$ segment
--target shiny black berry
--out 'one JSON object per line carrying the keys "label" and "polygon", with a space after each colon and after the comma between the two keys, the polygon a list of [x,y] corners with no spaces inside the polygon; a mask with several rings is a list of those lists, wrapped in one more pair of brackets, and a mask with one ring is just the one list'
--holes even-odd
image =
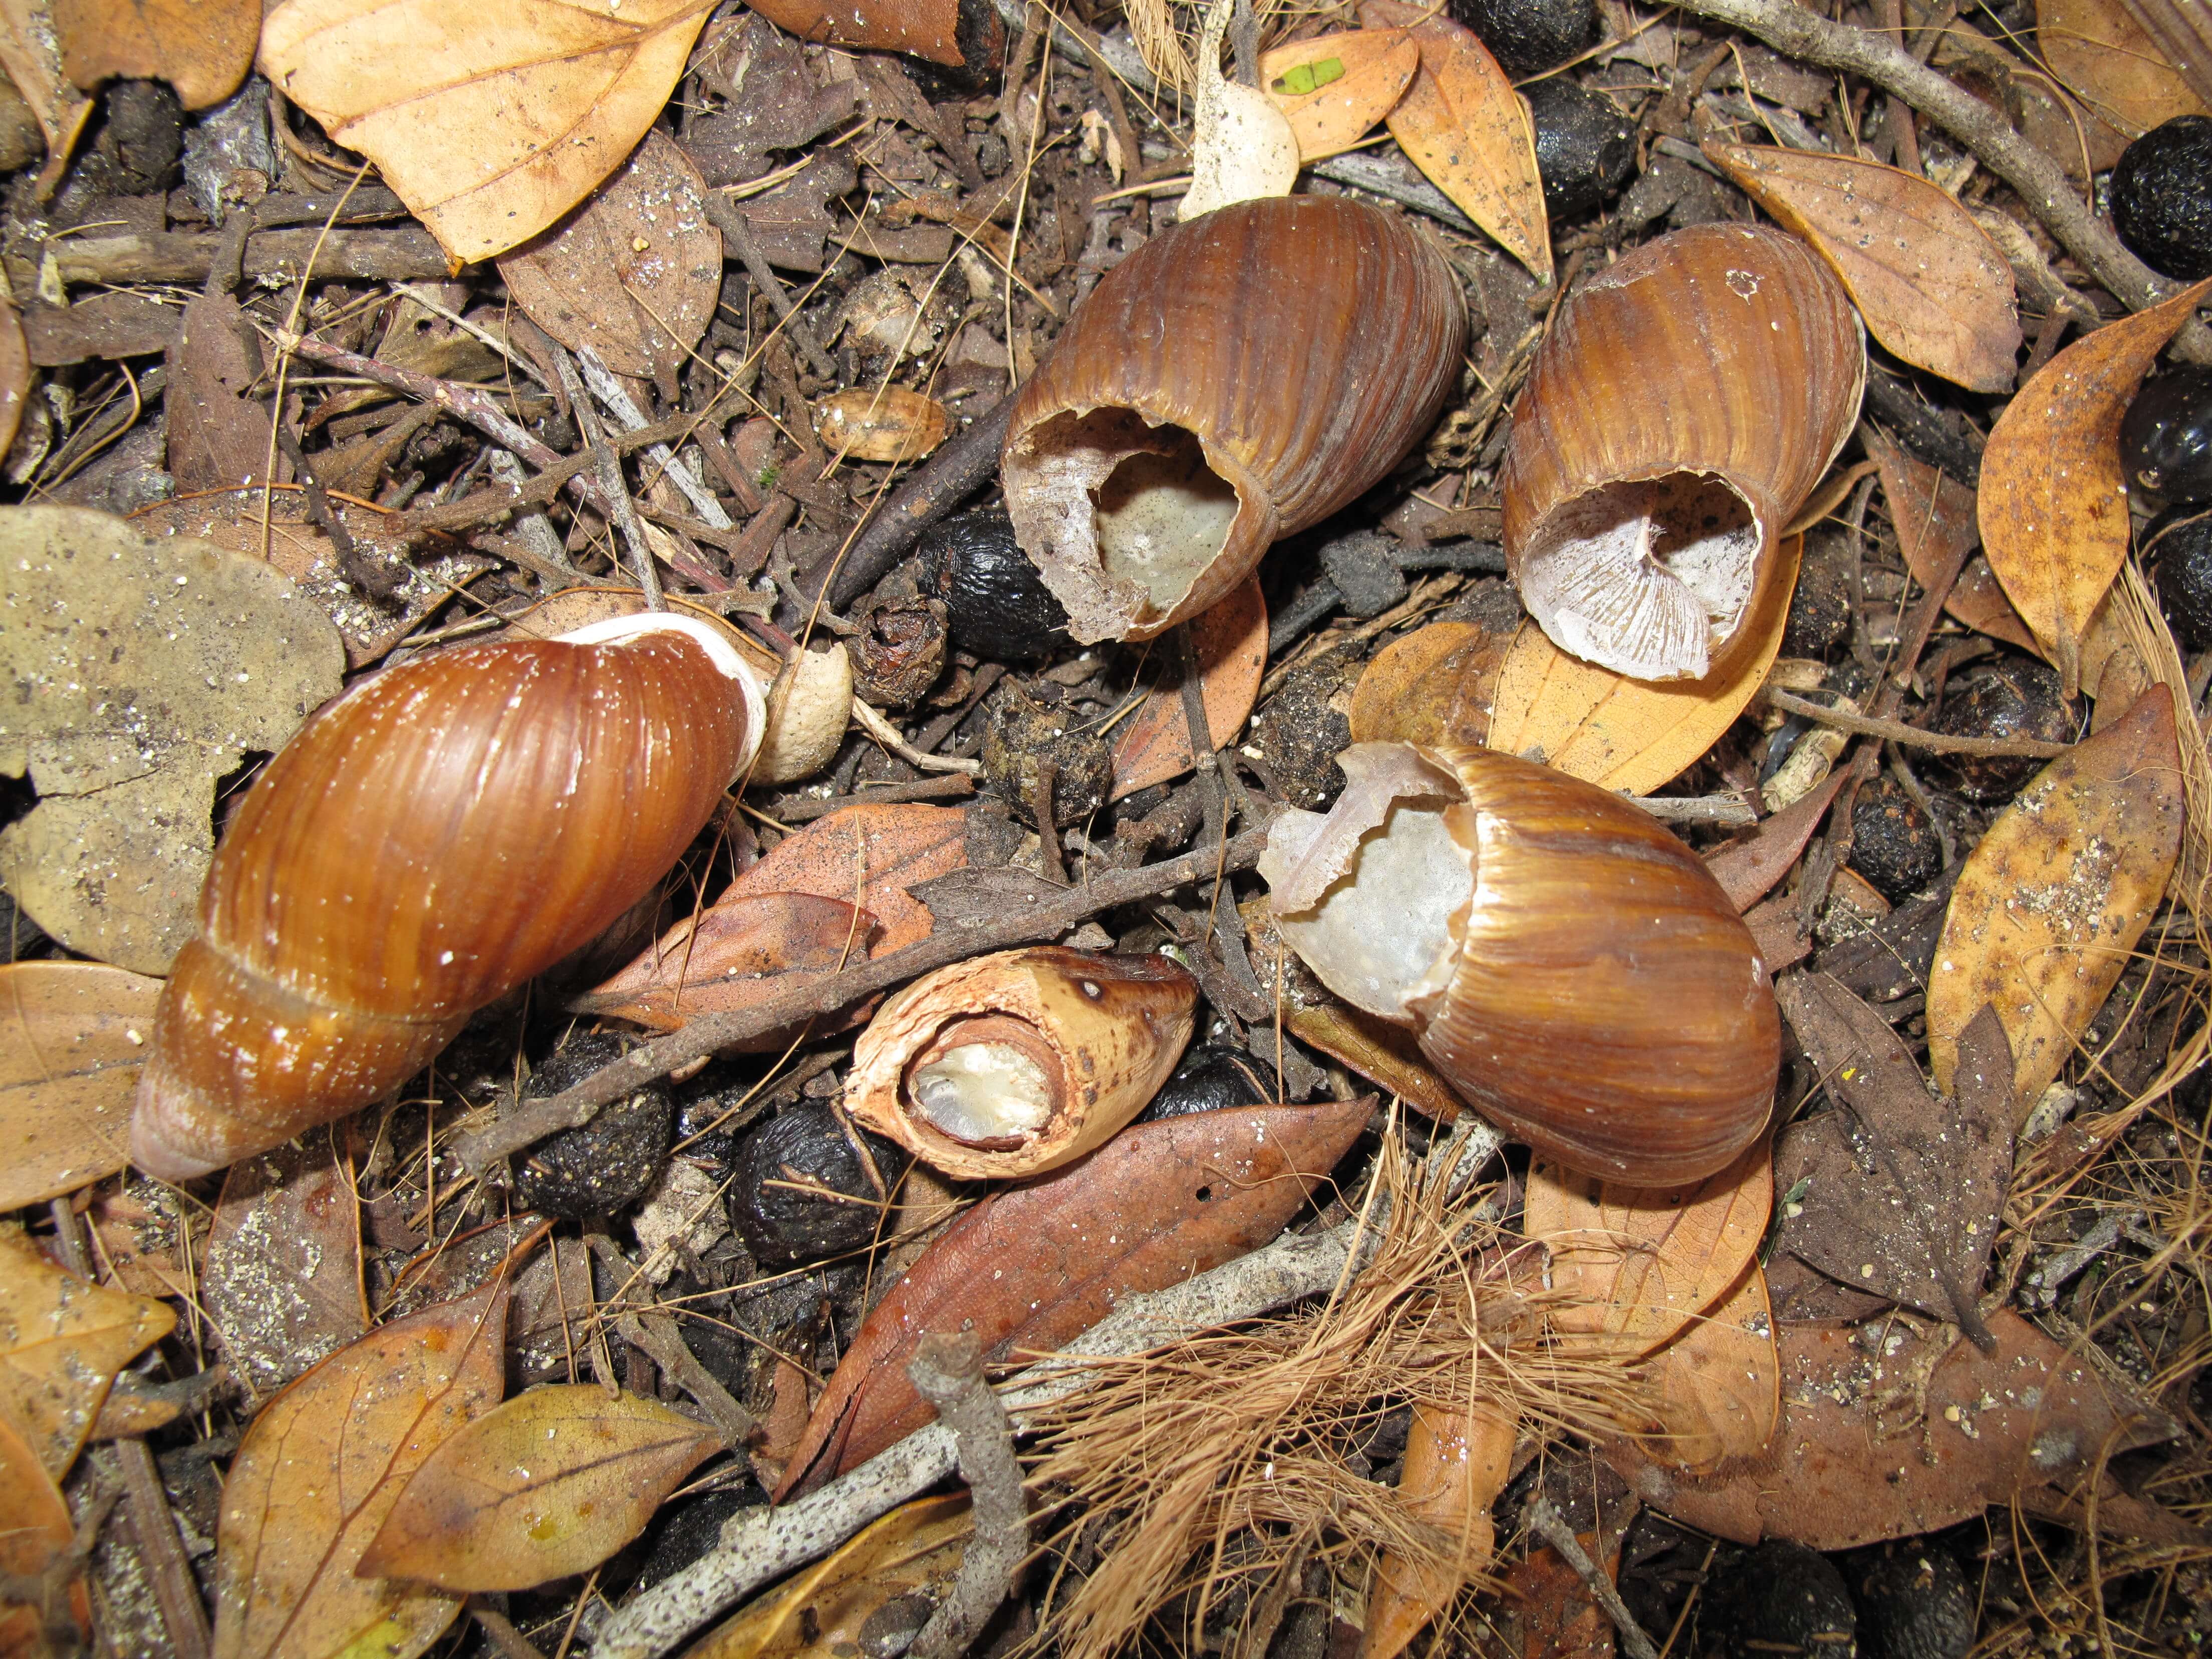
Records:
{"label": "shiny black berry", "polygon": [[[2078,735],[2076,713],[2064,702],[2058,672],[2043,662],[2008,657],[1994,664],[1975,667],[1951,681],[1929,729],[1949,736],[2069,743]],[[1930,766],[1967,799],[1984,805],[2008,801],[2046,763],[2032,757],[1956,755],[1934,757]]]}
{"label": "shiny black berry", "polygon": [[[732,1225],[758,1263],[779,1266],[826,1259],[865,1249],[878,1236],[885,1198],[902,1168],[901,1155],[890,1142],[841,1122],[828,1102],[806,1100],[786,1109],[750,1131],[740,1144],[726,1206]],[[872,1174],[854,1143],[866,1149]]]}
{"label": "shiny black berry", "polygon": [[1549,216],[1554,220],[1575,216],[1597,208],[1625,184],[1636,164],[1637,128],[1610,100],[1560,76],[1530,83],[1524,90],[1534,125],[1535,153]]}
{"label": "shiny black berry", "polygon": [[2212,501],[2212,370],[2193,367],[2174,367],[2144,384],[2129,409],[2121,428],[2122,453],[2129,489],[2142,505],[2154,508],[2174,503],[2191,504]]}
{"label": "shiny black berry", "polygon": [[954,516],[925,533],[920,550],[925,571],[924,588],[945,601],[954,644],[982,659],[1018,665],[1044,661],[1071,641],[1066,631],[1066,614],[1017,542],[1005,509],[990,506]]}
{"label": "shiny black berry", "polygon": [[1554,66],[1587,48],[1595,33],[1595,0],[1448,0],[1450,16],[1478,34],[1509,75],[1519,79]]}
{"label": "shiny black berry", "polygon": [[2129,144],[2112,173],[2110,197],[2112,217],[2122,240],[2147,264],[2173,278],[2192,280],[2212,274],[2212,118],[2190,114],[2168,120]]}
{"label": "shiny black berry", "polygon": [[2155,558],[2154,580],[2161,605],[2184,646],[2193,651],[2212,648],[2212,515],[2203,515],[2178,522],[2156,537],[2152,544]]}

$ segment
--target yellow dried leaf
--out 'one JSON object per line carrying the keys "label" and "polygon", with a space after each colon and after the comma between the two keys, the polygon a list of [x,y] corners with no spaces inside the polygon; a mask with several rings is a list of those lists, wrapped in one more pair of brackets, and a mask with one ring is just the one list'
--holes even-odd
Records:
{"label": "yellow dried leaf", "polygon": [[2013,398],[1996,423],[1984,453],[1977,507],[1984,549],[2008,596],[2060,672],[2068,698],[2078,691],[2080,639],[2127,554],[2131,527],[2118,443],[2119,424],[2145,371],[2212,287],[2209,278],[2148,309],[2106,325],[2062,351]]}
{"label": "yellow dried leaf", "polygon": [[1939,1091],[1952,1092],[1960,1036],[1984,1003],[1995,1005],[2014,1054],[2014,1106],[2022,1117],[2056,1076],[2116,984],[2164,890],[2179,854],[2185,806],[2172,696],[2163,684],[2152,686],[2124,718],[2051,762],[1996,820],[1966,860],[1954,888],[1929,977],[1926,1012],[1929,1065]]}
{"label": "yellow dried leaf", "polygon": [[944,406],[930,398],[900,386],[888,386],[879,388],[854,388],[824,398],[814,406],[814,427],[824,447],[836,455],[868,462],[886,463],[916,460],[928,454],[944,441],[949,429],[949,416]]}
{"label": "yellow dried leaf", "polygon": [[263,22],[259,65],[281,92],[321,122],[335,141],[371,157],[386,181],[456,261],[480,260],[514,246],[551,225],[624,161],[666,104],[713,0],[571,0],[556,6],[524,0],[285,0]]}
{"label": "yellow dried leaf", "polygon": [[1401,741],[1429,747],[1484,745],[1487,739],[1498,681],[1516,634],[1514,629],[1495,629],[1473,623],[1438,622],[1414,630],[1388,645],[1371,659],[1355,686],[1348,721],[1352,742]]}
{"label": "yellow dried leaf", "polygon": [[1710,1310],[1735,1287],[1757,1252],[1773,1206],[1772,1162],[1769,1145],[1762,1139],[1725,1170],[1692,1187],[1633,1189],[1545,1164],[1533,1166],[1528,1180],[1523,1232],[1547,1245],[1553,1287],[1586,1299],[1556,1310],[1553,1323],[1563,1332],[1603,1339],[1598,1346],[1638,1358],[1673,1340],[1689,1320]]}
{"label": "yellow dried leaf", "polygon": [[1645,1453],[1657,1461],[1696,1474],[1710,1472],[1729,1458],[1754,1456],[1772,1437],[1780,1417],[1780,1370],[1766,1285],[1761,1267],[1753,1262],[1733,1293],[1650,1360],[1649,1375],[1656,1395],[1657,1426],[1639,1440]]}
{"label": "yellow dried leaf", "polygon": [[1780,650],[1802,538],[1791,538],[1778,551],[1784,568],[1765,588],[1759,610],[1742,624],[1748,644],[1723,671],[1698,681],[1642,682],[1562,653],[1534,624],[1524,623],[1508,651],[1496,690],[1487,747],[1542,762],[1609,789],[1644,795],[1665,784],[1705,753],[1758,692]]}
{"label": "yellow dried leaf", "polygon": [[124,1167],[128,1157],[128,1117],[161,981],[100,964],[73,962],[33,962],[0,965],[0,1212],[76,1190]]}
{"label": "yellow dried leaf", "polygon": [[1958,384],[1988,393],[2010,391],[2021,337],[2013,272],[2004,256],[1961,204],[1929,180],[1893,167],[1851,157],[1781,149],[1707,143],[1704,149],[1763,209],[1821,254],[1849,291],[1869,332],[1896,356]]}
{"label": "yellow dried leaf", "polygon": [[15,1425],[49,1474],[58,1481],[85,1441],[118,1370],[174,1328],[174,1314],[164,1303],[87,1283],[47,1261],[17,1228],[0,1232],[0,1419]]}
{"label": "yellow dried leaf", "polygon": [[449,1436],[496,1402],[502,1390],[507,1291],[505,1279],[386,1325],[329,1358],[275,1397],[252,1420],[224,1483],[218,1540],[214,1659],[270,1659],[273,1655],[377,1656],[377,1659],[412,1659],[435,1641],[459,1609],[460,1599],[437,1590],[354,1575],[356,1566],[416,1468]]}
{"label": "yellow dried leaf", "polygon": [[1470,1577],[1486,1570],[1495,1549],[1492,1504],[1507,1479],[1516,1437],[1514,1417],[1485,1407],[1462,1413],[1418,1402],[1413,1411],[1398,1492],[1401,1501],[1417,1516],[1451,1537],[1458,1549],[1455,1565],[1415,1562],[1387,1552],[1378,1564],[1366,1618],[1365,1659],[1394,1659],[1436,1615],[1445,1609]]}
{"label": "yellow dried leaf", "polygon": [[719,1434],[653,1400],[625,1392],[611,1397],[597,1384],[561,1384],[533,1389],[477,1419],[437,1446],[410,1480],[356,1569],[361,1575],[416,1580],[460,1593],[525,1589],[596,1566],[638,1534],[662,1501],[695,1466],[723,1448]]}
{"label": "yellow dried leaf", "polygon": [[1330,34],[1275,48],[1261,57],[1261,84],[1285,116],[1297,143],[1300,162],[1310,162],[1351,149],[1395,106],[1420,66],[1419,46],[1404,29],[1365,29]]}
{"label": "yellow dried leaf", "polygon": [[1401,149],[1439,190],[1543,283],[1550,282],[1553,271],[1548,226],[1528,108],[1486,48],[1471,31],[1407,0],[1364,0],[1359,20],[1369,28],[1406,27],[1419,45],[1421,67],[1387,120]]}

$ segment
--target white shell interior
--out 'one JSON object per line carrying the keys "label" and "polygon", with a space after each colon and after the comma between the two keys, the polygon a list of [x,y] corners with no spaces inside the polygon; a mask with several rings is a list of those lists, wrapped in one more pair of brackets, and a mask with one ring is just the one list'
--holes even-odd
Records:
{"label": "white shell interior", "polygon": [[1151,593],[1156,608],[1170,609],[1224,546],[1240,506],[1234,489],[1207,466],[1196,439],[1177,428],[1164,428],[1175,442],[1170,453],[1136,453],[1121,461],[1093,495],[1101,567],[1109,580],[1135,581]]}
{"label": "white shell interior", "polygon": [[1726,481],[1714,475],[1686,471],[1601,486],[1553,510],[1531,537],[1522,562],[1521,588],[1526,606],[1555,643],[1570,653],[1639,679],[1699,678],[1708,671],[1712,652],[1735,631],[1753,594],[1762,548],[1762,527],[1751,501]]}
{"label": "white shell interior", "polygon": [[936,1129],[956,1139],[971,1143],[1034,1133],[1045,1126],[1052,1113],[1052,1098],[1048,1079],[1037,1062],[1020,1048],[1007,1043],[984,1042],[955,1047],[913,1072],[908,1091],[915,1109]]}

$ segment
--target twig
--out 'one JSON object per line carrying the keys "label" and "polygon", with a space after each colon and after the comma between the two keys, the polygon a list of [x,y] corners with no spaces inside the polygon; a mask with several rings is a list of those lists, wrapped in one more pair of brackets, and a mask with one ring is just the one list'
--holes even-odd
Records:
{"label": "twig", "polygon": [[758,1426],[757,1419],[690,1352],[674,1321],[665,1314],[623,1312],[614,1320],[617,1334],[653,1361],[665,1376],[697,1404],[732,1449],[742,1449]]}
{"label": "twig", "polygon": [[1058,764],[1047,757],[1037,760],[1030,787],[1029,803],[1039,830],[1041,875],[1055,885],[1066,885],[1066,878],[1059,842],[1055,799],[1059,774]]}
{"label": "twig", "polygon": [[973,777],[964,773],[953,773],[908,783],[862,790],[853,794],[777,804],[773,813],[779,822],[787,824],[811,822],[854,805],[922,802],[966,799],[976,793]]}
{"label": "twig", "polygon": [[[746,1510],[724,1525],[717,1547],[635,1599],[605,1626],[593,1650],[593,1659],[657,1659],[752,1590],[807,1561],[826,1555],[860,1528],[953,1473],[958,1461],[954,1434],[942,1421],[915,1432],[863,1465],[799,1500],[766,1510]],[[1307,1236],[1286,1235],[1267,1247],[1162,1291],[1126,1296],[1113,1314],[1050,1358],[1018,1375],[1000,1393],[1010,1414],[1035,1409],[1074,1392],[1091,1371],[1080,1360],[1141,1353],[1207,1328],[1254,1317],[1333,1289],[1350,1262],[1358,1228],[1349,1223]]]}
{"label": "twig", "polygon": [[1631,1659],[1659,1659],[1659,1655],[1620,1597],[1611,1579],[1583,1550],[1572,1528],[1546,1496],[1540,1495],[1526,1511],[1528,1524],[1574,1570],[1614,1624]]}
{"label": "twig", "polygon": [[927,772],[980,775],[982,767],[977,760],[927,755],[912,746],[892,723],[872,706],[856,698],[852,706],[852,717],[863,731],[894,756],[921,770]]}
{"label": "twig", "polygon": [[941,929],[921,943],[776,994],[749,1009],[702,1016],[674,1033],[641,1046],[558,1096],[526,1104],[490,1129],[462,1140],[458,1150],[465,1167],[479,1176],[494,1163],[551,1133],[587,1123],[605,1104],[634,1092],[640,1085],[736,1042],[809,1019],[949,963],[1035,939],[1051,938],[1109,908],[1168,891],[1204,877],[1246,870],[1256,862],[1266,844],[1265,826],[1256,826],[1221,847],[1205,847],[1176,859],[1129,871],[1100,872],[1052,902],[1026,907],[980,927]]}
{"label": "twig", "polygon": [[647,609],[659,611],[666,608],[651,548],[621,471],[619,459],[607,443],[571,355],[556,342],[549,347],[562,386],[568,398],[599,488],[632,556]]}
{"label": "twig", "polygon": [[1662,822],[1697,823],[1747,828],[1757,822],[1757,814],[1742,800],[1729,796],[1668,798],[1626,796],[1623,798]]}
{"label": "twig", "polygon": [[470,1609],[471,1615],[507,1659],[544,1659],[543,1654],[506,1617],[489,1608],[473,1605]]}
{"label": "twig", "polygon": [[1930,732],[1891,720],[1846,713],[1771,687],[1764,695],[1773,707],[1852,733],[1878,738],[1933,752],[1989,757],[2051,759],[2067,752],[2072,745],[2028,739],[1974,738]]}
{"label": "twig", "polygon": [[971,1332],[925,1334],[906,1370],[917,1391],[932,1404],[955,1438],[959,1474],[970,1487],[974,1531],[950,1596],[930,1618],[908,1649],[915,1659],[951,1659],[965,1650],[1008,1595],[1030,1542],[1021,1472],[1015,1454],[1012,1430],[1005,1409],[986,1382],[980,1341]]}
{"label": "twig", "polygon": [[908,551],[929,527],[946,516],[996,471],[1014,400],[1010,394],[945,445],[907,479],[857,534],[837,566],[829,590],[830,604],[841,610],[881,580]]}
{"label": "twig", "polygon": [[[584,347],[576,353],[577,365],[586,386],[609,414],[616,426],[625,433],[638,431],[648,423],[622,384],[592,350]],[[656,442],[647,447],[648,458],[691,503],[702,520],[719,530],[733,531],[738,527],[713,493],[665,443]]]}
{"label": "twig", "polygon": [[786,332],[806,358],[810,368],[823,379],[835,380],[837,369],[806,324],[784,284],[775,273],[742,206],[710,190],[702,201],[708,218],[715,224],[735,251],[754,283],[768,299],[783,325]]}

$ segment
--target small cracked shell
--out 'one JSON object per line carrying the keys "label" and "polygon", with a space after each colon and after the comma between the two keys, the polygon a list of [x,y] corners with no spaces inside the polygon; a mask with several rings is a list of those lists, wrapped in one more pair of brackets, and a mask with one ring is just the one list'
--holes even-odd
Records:
{"label": "small cracked shell", "polygon": [[1692,227],[1644,244],[1574,290],[1538,353],[1516,414],[1499,483],[1508,564],[1529,612],[1561,650],[1638,680],[1696,679],[1726,665],[1765,586],[1779,574],[1779,538],[1854,428],[1865,380],[1863,329],[1840,283],[1815,253],[1788,234],[1763,228],[1716,223]]}
{"label": "small cracked shell", "polygon": [[1460,1094],[1504,1131],[1574,1170],[1643,1187],[1692,1182],[1724,1169],[1765,1127],[1779,1066],[1779,1021],[1768,976],[1750,933],[1701,861],[1644,811],[1591,784],[1493,750],[1357,744],[1339,758],[1350,783],[1328,816],[1289,811],[1276,820],[1260,866],[1283,937],[1334,992],[1362,1010],[1411,1028],[1423,1053]]}
{"label": "small cracked shell", "polygon": [[1043,945],[999,953],[948,966],[919,980],[885,1003],[858,1041],[845,1100],[851,1115],[946,1173],[968,1179],[1035,1175],[1069,1162],[1098,1146],[1142,1111],[1172,1070],[1190,1036],[1198,986],[1186,969],[1160,956],[1113,956]]}
{"label": "small cracked shell", "polygon": [[1459,280],[1438,248],[1396,216],[1348,199],[1303,196],[1238,202],[1158,234],[1108,274],[1063,332],[1051,357],[1021,389],[1003,450],[1003,494],[1018,538],[1066,610],[1076,641],[1147,640],[1210,607],[1244,580],[1273,542],[1319,521],[1371,487],[1426,433],[1457,379],[1467,320]]}

